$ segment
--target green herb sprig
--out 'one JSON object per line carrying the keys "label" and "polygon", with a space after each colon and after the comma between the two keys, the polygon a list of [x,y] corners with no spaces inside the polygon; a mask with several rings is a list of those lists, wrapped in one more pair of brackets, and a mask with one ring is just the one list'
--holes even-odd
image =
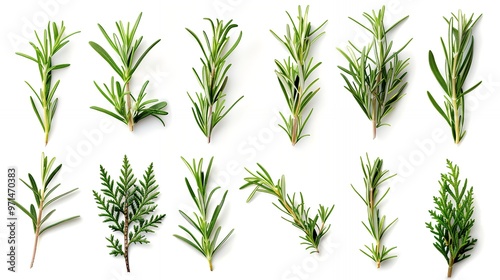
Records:
{"label": "green herb sprig", "polygon": [[[102,165],[100,167],[100,176],[103,188],[100,192],[93,190],[93,195],[98,208],[102,212],[98,215],[104,218],[104,223],[109,223],[109,227],[113,232],[110,236],[105,238],[110,242],[107,247],[111,249],[110,255],[124,257],[127,272],[130,272],[129,257],[129,249],[132,244],[147,244],[151,242],[146,238],[146,233],[154,233],[154,229],[157,228],[164,218],[166,214],[153,214],[158,206],[155,201],[160,194],[154,173],[153,163],[150,164],[144,174],[142,180],[137,181],[127,156],[124,156],[123,164],[121,170],[121,174],[116,183],[111,177]],[[119,239],[115,236],[114,232],[120,232],[123,236],[123,244],[120,243]]]}
{"label": "green herb sprig", "polygon": [[309,81],[314,70],[318,68],[321,62],[313,63],[313,59],[310,54],[312,46],[325,32],[318,32],[328,21],[324,21],[318,28],[313,29],[308,19],[309,6],[307,6],[303,14],[301,6],[298,6],[298,13],[297,22],[294,21],[288,12],[286,12],[291,22],[291,27],[287,23],[286,30],[286,34],[281,38],[273,31],[271,31],[275,38],[283,44],[289,52],[290,56],[282,61],[274,60],[277,67],[276,73],[280,86],[290,110],[291,115],[287,118],[280,112],[284,125],[280,125],[290,138],[292,145],[294,145],[304,137],[309,136],[308,134],[301,134],[313,111],[312,108],[304,119],[302,113],[308,104],[320,89],[314,87],[319,78]]}
{"label": "green herb sprig", "polygon": [[43,152],[42,154],[41,161],[41,185],[37,184],[32,174],[28,173],[29,183],[20,178],[22,183],[32,191],[36,204],[31,204],[29,208],[22,206],[19,201],[10,200],[29,217],[32,221],[35,238],[33,252],[30,267],[31,269],[33,267],[37,250],[39,237],[48,230],[55,227],[73,220],[79,218],[79,215],[69,217],[48,225],[47,221],[54,213],[57,209],[53,209],[46,214],[47,208],[54,203],[78,190],[78,188],[72,189],[56,196],[53,195],[54,191],[62,184],[51,184],[53,180],[62,167],[61,163],[53,169],[52,168],[55,162],[56,158],[48,159]]}
{"label": "green herb sprig", "polygon": [[331,225],[326,225],[327,220],[333,210],[334,206],[326,207],[320,204],[317,214],[312,219],[309,215],[310,208],[306,208],[302,192],[297,197],[295,193],[291,196],[286,193],[285,177],[283,176],[275,184],[269,174],[262,165],[257,164],[260,169],[255,172],[252,172],[246,169],[250,176],[244,179],[247,183],[243,185],[240,189],[244,189],[253,186],[255,187],[249,196],[247,202],[251,200],[257,192],[267,193],[278,198],[279,204],[273,203],[273,205],[283,212],[287,217],[282,217],[303,232],[304,236],[299,236],[303,240],[302,244],[307,246],[306,250],[310,250],[313,253],[319,253],[319,246],[321,240],[329,230]]}
{"label": "green herb sprig", "polygon": [[445,56],[445,75],[443,76],[436,64],[433,52],[429,50],[429,64],[433,74],[445,93],[444,107],[439,106],[435,99],[428,90],[427,94],[429,99],[434,107],[446,121],[451,129],[453,138],[456,144],[460,143],[466,132],[464,129],[465,109],[465,95],[471,92],[481,84],[481,81],[477,83],[468,89],[464,91],[465,82],[470,70],[473,60],[474,42],[474,38],[472,34],[472,29],[482,15],[474,19],[474,14],[469,18],[459,10],[458,15],[452,14],[451,18],[444,18],[448,25],[448,30],[447,45],[441,37],[441,42]]}
{"label": "green herb sprig", "polygon": [[406,74],[405,69],[409,64],[409,59],[400,60],[399,55],[406,47],[410,43],[411,39],[402,47],[396,51],[392,51],[393,46],[393,42],[387,40],[387,34],[409,17],[407,16],[401,19],[390,27],[386,29],[384,22],[385,10],[385,5],[377,13],[373,10],[371,14],[363,12],[363,16],[370,22],[368,26],[361,23],[355,19],[348,17],[353,21],[369,32],[373,36],[372,40],[367,46],[357,47],[350,40],[346,51],[338,49],[348,62],[348,67],[337,66],[342,71],[341,75],[345,81],[345,87],[353,96],[364,113],[372,122],[373,138],[376,139],[376,132],[377,128],[388,124],[383,122],[383,118],[389,114],[394,108],[395,104],[404,96],[404,91],[408,82],[404,82]]}
{"label": "green herb sprig", "polygon": [[229,32],[238,26],[230,21],[226,23],[218,19],[214,22],[211,18],[204,18],[210,23],[212,33],[210,41],[206,31],[203,31],[204,45],[200,39],[194,32],[187,28],[185,29],[195,38],[204,55],[200,59],[203,65],[200,74],[193,67],[193,71],[203,91],[196,94],[196,101],[188,92],[188,95],[193,105],[192,112],[197,124],[210,143],[213,129],[243,97],[239,98],[225,111],[225,100],[226,94],[225,90],[228,80],[227,74],[232,64],[226,65],[226,61],[229,56],[235,49],[241,40],[242,31],[231,47]]}
{"label": "green herb sprig", "polygon": [[130,131],[133,131],[134,125],[144,118],[151,116],[155,117],[164,125],[164,121],[159,117],[168,114],[164,109],[167,105],[166,102],[155,99],[145,100],[146,94],[146,87],[150,81],[145,81],[136,99],[130,90],[130,84],[133,75],[142,61],[152,48],[160,42],[160,38],[145,49],[143,53],[139,55],[139,50],[143,37],[141,36],[137,39],[134,38],[143,13],[140,13],[135,23],[131,29],[130,22],[125,25],[120,21],[115,23],[119,34],[113,33],[111,37],[99,23],[98,26],[106,40],[119,57],[119,60],[114,60],[108,52],[97,43],[90,41],[89,44],[111,67],[120,77],[123,82],[115,81],[113,76],[109,85],[104,84],[101,88],[95,81],[94,83],[97,89],[110,104],[114,107],[115,113],[101,107],[93,106],[91,108],[111,116],[128,125]]}
{"label": "green herb sprig", "polygon": [[225,201],[228,190],[225,191],[220,202],[214,209],[212,215],[209,214],[210,204],[212,198],[214,194],[221,187],[217,187],[209,191],[207,186],[212,165],[213,157],[212,157],[205,172],[203,169],[203,158],[197,162],[193,159],[192,165],[183,158],[182,159],[194,177],[196,182],[196,189],[194,189],[187,178],[184,178],[189,192],[198,209],[199,213],[194,213],[192,218],[180,209],[179,212],[184,219],[202,236],[198,240],[191,231],[182,225],[178,225],[183,231],[189,235],[189,238],[184,237],[176,234],[174,236],[191,246],[205,256],[209,264],[209,269],[213,271],[212,260],[214,255],[218,250],[230,237],[234,230],[233,228],[218,244],[217,242],[221,230],[221,226],[217,226],[218,219]]}
{"label": "green herb sprig", "polygon": [[396,257],[396,255],[390,255],[391,251],[395,249],[396,247],[389,248],[382,244],[383,237],[387,231],[397,220],[397,218],[395,219],[386,226],[386,215],[381,216],[379,206],[390,190],[389,188],[380,196],[379,188],[383,183],[396,175],[385,176],[388,174],[388,170],[383,170],[383,160],[379,158],[375,159],[373,166],[367,154],[366,157],[367,163],[365,163],[361,157],[360,159],[364,177],[365,193],[364,197],[351,183],[352,188],[363,201],[367,207],[368,219],[368,223],[362,222],[363,225],[374,239],[375,243],[370,246],[364,245],[367,251],[360,249],[361,252],[376,262],[377,268],[380,268],[382,262]]}
{"label": "green herb sprig", "polygon": [[23,53],[17,52],[15,53],[37,63],[42,84],[38,93],[31,84],[26,81],[26,83],[35,95],[40,107],[37,107],[34,97],[30,96],[31,105],[40,123],[45,134],[45,144],[47,145],[49,138],[49,134],[52,126],[52,122],[57,108],[58,100],[54,96],[60,82],[59,79],[52,85],[52,75],[54,70],[62,69],[71,65],[69,64],[62,64],[52,65],[52,57],[69,42],[68,38],[81,31],[74,32],[65,36],[66,27],[62,21],[59,27],[56,23],[49,22],[46,29],[43,32],[43,38],[35,31],[37,42],[29,42],[35,52],[35,57]]}
{"label": "green herb sprig", "polygon": [[468,187],[468,182],[466,178],[463,184],[459,178],[460,172],[458,166],[447,160],[448,173],[441,175],[439,196],[433,197],[435,208],[429,212],[433,222],[426,223],[426,227],[430,230],[436,240],[433,244],[436,249],[443,255],[447,262],[448,266],[448,277],[452,277],[453,265],[469,257],[470,253],[477,241],[477,239],[471,237],[471,231],[475,222],[472,216],[474,211],[473,200],[473,187]]}

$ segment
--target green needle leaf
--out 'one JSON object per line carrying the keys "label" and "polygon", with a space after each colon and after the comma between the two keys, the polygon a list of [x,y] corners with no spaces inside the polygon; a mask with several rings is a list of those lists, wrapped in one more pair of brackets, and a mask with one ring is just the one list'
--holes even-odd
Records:
{"label": "green needle leaf", "polygon": [[447,122],[449,124],[450,124],[450,120],[449,120],[447,115],[446,114],[442,109],[437,103],[434,98],[431,94],[430,92],[427,92],[428,97],[434,107],[439,113]]}
{"label": "green needle leaf", "polygon": [[41,228],[40,234],[41,234],[47,230],[51,228],[55,227],[59,225],[76,219],[80,217],[81,216],[75,216],[68,218],[57,222],[48,226],[47,226],[42,229]]}

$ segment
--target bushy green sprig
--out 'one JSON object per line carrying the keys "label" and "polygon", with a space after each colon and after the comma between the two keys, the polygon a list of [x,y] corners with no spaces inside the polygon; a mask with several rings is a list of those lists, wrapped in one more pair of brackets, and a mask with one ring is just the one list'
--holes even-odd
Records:
{"label": "bushy green sprig", "polygon": [[276,73],[280,86],[285,98],[290,111],[290,116],[286,117],[280,112],[284,124],[279,126],[287,133],[293,146],[304,137],[309,136],[308,134],[303,134],[303,130],[312,113],[313,109],[311,109],[305,118],[301,115],[305,108],[319,90],[315,85],[320,78],[309,81],[314,70],[318,68],[321,62],[313,63],[313,58],[309,56],[312,46],[324,33],[318,31],[326,24],[327,20],[315,29],[313,29],[308,19],[309,6],[307,6],[303,14],[301,6],[298,6],[298,13],[297,22],[294,21],[288,12],[287,13],[292,25],[287,24],[286,29],[286,33],[282,38],[273,31],[271,31],[275,38],[283,44],[289,52],[290,56],[282,61],[274,60],[277,67]]}
{"label": "bushy green sprig", "polygon": [[217,187],[209,191],[208,188],[209,177],[213,161],[212,157],[205,172],[203,169],[203,158],[197,162],[193,159],[192,165],[183,158],[182,159],[194,177],[197,186],[195,190],[187,178],[185,180],[188,190],[199,212],[190,216],[181,210],[178,211],[184,219],[193,227],[196,229],[197,234],[201,235],[201,238],[197,239],[192,231],[181,225],[178,226],[190,237],[185,237],[176,234],[174,236],[191,246],[205,256],[209,264],[209,269],[213,271],[212,260],[214,255],[218,250],[230,237],[234,230],[233,228],[219,243],[217,243],[222,226],[217,226],[218,219],[225,201],[228,190],[225,191],[220,202],[214,209],[212,214],[209,213],[211,200],[215,192],[221,187]]}
{"label": "bushy green sprig", "polygon": [[105,99],[113,106],[116,113],[97,106],[92,106],[91,108],[113,117],[127,125],[132,132],[135,123],[149,116],[155,117],[164,125],[164,121],[159,117],[168,114],[164,109],[167,105],[166,102],[155,99],[145,100],[147,86],[150,81],[145,81],[139,93],[136,98],[130,91],[130,83],[135,72],[140,64],[153,47],[160,42],[160,38],[143,51],[140,55],[139,50],[143,37],[135,39],[135,35],[142,16],[141,12],[131,29],[130,23],[124,24],[120,21],[115,23],[119,34],[113,33],[111,37],[99,23],[98,26],[101,32],[110,46],[118,56],[118,60],[113,59],[111,55],[101,46],[93,41],[89,42],[90,46],[104,59],[119,76],[122,81],[115,81],[113,76],[109,85],[104,84],[102,88],[94,81],[95,86]]}
{"label": "bushy green sprig", "polygon": [[390,190],[389,188],[380,196],[379,188],[383,183],[396,175],[396,174],[385,176],[388,174],[388,170],[383,170],[383,160],[379,158],[375,159],[373,166],[367,154],[366,157],[367,163],[365,163],[361,157],[360,159],[364,177],[365,193],[364,197],[352,184],[351,187],[363,201],[367,207],[368,219],[368,223],[362,222],[364,227],[374,239],[375,243],[372,243],[371,246],[365,245],[366,250],[360,249],[361,252],[376,262],[377,268],[380,268],[382,262],[396,257],[396,255],[392,255],[389,253],[397,247],[389,248],[382,244],[382,240],[385,234],[389,229],[397,220],[397,218],[395,219],[386,226],[386,215],[381,216],[379,206]]}
{"label": "bushy green sprig", "polygon": [[297,196],[295,193],[291,196],[286,193],[285,177],[283,176],[275,184],[269,174],[262,165],[257,164],[260,169],[255,172],[252,172],[246,169],[250,176],[245,178],[246,183],[239,189],[244,189],[253,186],[254,188],[247,200],[248,203],[254,196],[258,192],[266,193],[275,196],[278,200],[279,204],[273,203],[273,205],[286,215],[283,219],[289,222],[303,232],[304,236],[299,237],[304,241],[300,244],[307,245],[306,249],[311,251],[311,253],[319,253],[319,248],[320,242],[330,228],[330,225],[326,225],[326,222],[333,210],[334,206],[330,207],[325,207],[320,204],[317,214],[312,219],[309,214],[310,208],[306,207],[302,193]]}
{"label": "bushy green sprig", "polygon": [[474,211],[473,200],[473,186],[469,187],[467,178],[463,183],[459,178],[460,172],[458,166],[447,160],[448,173],[442,173],[441,175],[439,196],[433,198],[435,206],[434,210],[428,210],[433,221],[426,223],[426,227],[430,230],[436,240],[433,244],[436,249],[441,253],[446,260],[448,265],[448,277],[452,277],[453,265],[469,257],[470,253],[478,239],[472,238],[471,233],[475,220],[472,216]]}
{"label": "bushy green sprig", "polygon": [[[69,42],[68,38],[80,32],[78,31],[65,36],[66,27],[62,21],[59,27],[56,23],[49,22],[46,29],[43,32],[43,38],[35,31],[37,42],[29,42],[35,52],[35,57],[23,53],[17,52],[15,53],[37,63],[42,84],[38,93],[31,84],[26,81],[26,83],[35,95],[37,101],[30,95],[31,105],[45,133],[45,145],[48,141],[53,119],[57,108],[58,100],[54,96],[60,82],[59,79],[52,85],[52,75],[54,70],[62,69],[71,65],[69,64],[62,64],[52,65],[53,56]],[[40,107],[35,104],[38,103]]]}
{"label": "bushy green sprig", "polygon": [[[126,155],[124,158],[120,176],[116,183],[107,172],[103,166],[100,166],[100,176],[103,187],[100,192],[93,190],[93,195],[98,208],[102,212],[98,215],[104,218],[104,223],[109,223],[109,227],[113,232],[109,237],[105,238],[110,242],[107,247],[111,249],[110,254],[116,256],[124,256],[127,272],[130,272],[129,257],[129,247],[133,244],[145,244],[150,243],[146,236],[147,233],[154,233],[155,228],[157,228],[164,218],[166,214],[154,214],[157,207],[156,200],[160,193],[156,181],[153,168],[153,163],[150,164],[144,174],[142,180],[137,181]],[[120,232],[123,236],[123,244],[120,243],[119,239],[115,236],[114,232]]]}
{"label": "bushy green sprig", "polygon": [[241,40],[242,32],[240,32],[238,37],[231,47],[229,42],[230,40],[229,32],[238,26],[230,21],[226,23],[218,19],[214,23],[213,19],[205,18],[211,24],[211,41],[205,30],[203,32],[204,44],[194,32],[187,28],[185,29],[195,38],[204,55],[200,59],[203,65],[200,73],[193,68],[193,71],[203,91],[196,94],[196,100],[188,93],[188,95],[193,105],[192,112],[198,126],[210,143],[213,129],[243,97],[239,98],[225,111],[225,100],[226,94],[225,90],[228,80],[227,74],[232,64],[226,65],[226,61],[229,56],[235,49]]}
{"label": "bushy green sprig", "polygon": [[435,99],[430,92],[427,92],[428,97],[434,107],[438,112],[447,122],[451,129],[453,138],[456,144],[460,143],[466,132],[464,129],[465,109],[465,95],[471,92],[481,84],[481,81],[466,90],[464,88],[466,79],[468,75],[473,61],[474,39],[472,32],[473,27],[482,15],[474,19],[474,14],[469,18],[459,10],[458,15],[452,14],[451,18],[444,18],[448,25],[448,30],[447,45],[441,37],[441,42],[445,56],[445,75],[443,76],[436,64],[433,52],[429,50],[429,64],[433,74],[445,93],[444,108],[438,105]]}
{"label": "bushy green sprig", "polygon": [[369,32],[372,36],[372,41],[366,46],[361,47],[355,46],[350,40],[346,51],[338,49],[348,62],[348,67],[337,66],[342,71],[341,75],[345,81],[345,87],[352,95],[365,114],[372,122],[373,138],[375,138],[377,128],[388,124],[383,122],[383,118],[389,114],[394,108],[395,104],[404,96],[404,91],[406,87],[405,77],[407,73],[405,69],[409,64],[409,59],[400,59],[399,55],[409,43],[411,39],[402,47],[396,51],[392,51],[393,42],[387,40],[387,34],[409,17],[407,16],[401,19],[390,27],[386,29],[384,22],[385,12],[385,5],[377,12],[373,10],[372,13],[363,13],[363,15],[368,21],[370,25],[364,25],[355,19],[349,18]]}
{"label": "bushy green sprig", "polygon": [[57,209],[53,209],[46,214],[46,208],[53,203],[54,203],[78,190],[78,188],[72,189],[56,196],[53,195],[54,191],[62,184],[51,184],[51,183],[63,165],[61,164],[52,169],[55,162],[56,158],[48,159],[43,152],[42,154],[41,161],[41,185],[37,185],[36,181],[31,173],[28,174],[29,182],[21,179],[21,182],[31,190],[35,200],[35,204],[31,204],[29,208],[25,207],[19,202],[14,200],[10,200],[32,220],[33,228],[35,235],[35,239],[30,268],[33,267],[35,259],[39,237],[45,232],[50,229],[73,220],[79,218],[79,215],[69,217],[48,225],[47,221],[54,213]]}

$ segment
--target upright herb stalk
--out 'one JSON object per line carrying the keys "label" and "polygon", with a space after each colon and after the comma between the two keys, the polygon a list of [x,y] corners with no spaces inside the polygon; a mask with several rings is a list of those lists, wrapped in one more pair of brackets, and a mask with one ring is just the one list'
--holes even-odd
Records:
{"label": "upright herb stalk", "polygon": [[365,244],[366,251],[360,249],[361,252],[376,262],[377,268],[380,268],[382,262],[397,256],[388,254],[397,247],[388,248],[382,244],[382,238],[389,228],[396,222],[397,218],[395,219],[387,225],[385,223],[386,215],[380,216],[380,212],[379,205],[389,192],[390,188],[388,188],[380,197],[379,186],[389,179],[395,176],[396,174],[386,176],[389,170],[383,170],[383,160],[377,158],[373,164],[370,161],[368,155],[366,155],[367,162],[366,165],[361,157],[360,159],[364,176],[365,192],[364,196],[360,194],[352,184],[351,187],[363,201],[367,207],[368,219],[368,225],[364,222],[361,223],[374,239],[375,244],[372,243],[370,247]]}
{"label": "upright herb stalk", "polygon": [[433,244],[436,249],[443,255],[447,262],[448,266],[448,277],[452,276],[453,265],[469,257],[470,252],[478,240],[471,237],[471,231],[476,220],[472,218],[474,210],[473,201],[473,187],[467,188],[467,178],[463,184],[459,177],[459,167],[447,159],[447,167],[450,171],[446,174],[441,174],[439,197],[433,197],[435,206],[435,210],[429,210],[430,215],[434,223],[430,222],[426,223],[426,227],[430,230],[436,240]]}
{"label": "upright herb stalk", "polygon": [[377,128],[388,124],[383,122],[383,118],[393,110],[395,103],[404,96],[404,90],[407,84],[404,80],[407,73],[405,70],[409,63],[409,59],[400,60],[399,55],[409,43],[411,39],[402,47],[396,51],[392,51],[393,41],[388,42],[387,34],[402,22],[408,18],[408,16],[401,19],[386,30],[384,23],[385,5],[377,13],[373,10],[371,14],[363,12],[363,16],[368,20],[369,26],[365,25],[350,17],[350,19],[369,32],[373,36],[371,41],[367,46],[357,47],[350,40],[347,48],[347,52],[338,49],[348,62],[348,67],[337,66],[342,71],[341,75],[345,81],[345,87],[353,96],[365,114],[372,122],[373,139],[376,139],[376,132]]}
{"label": "upright herb stalk", "polygon": [[148,167],[143,176],[142,180],[137,181],[127,157],[125,156],[123,162],[121,174],[115,186],[115,181],[111,179],[104,167],[100,166],[100,177],[104,188],[99,192],[93,190],[93,195],[98,207],[102,212],[98,215],[104,218],[104,222],[109,224],[109,228],[114,232],[120,232],[123,236],[123,246],[113,233],[106,239],[110,242],[107,247],[111,249],[110,255],[118,256],[119,255],[124,256],[127,273],[130,272],[129,257],[129,249],[132,244],[147,244],[151,242],[144,236],[148,233],[154,233],[154,229],[160,224],[165,216],[165,214],[153,214],[157,207],[156,200],[160,194],[158,188],[155,177],[152,162]]}
{"label": "upright herb stalk", "polygon": [[221,230],[221,226],[216,227],[219,216],[225,201],[228,190],[225,191],[220,202],[215,208],[211,216],[209,215],[210,204],[213,194],[221,187],[217,187],[210,191],[207,186],[213,160],[213,156],[209,163],[207,170],[203,172],[203,159],[199,159],[198,164],[194,159],[191,165],[183,158],[182,159],[195,179],[197,188],[195,191],[186,177],[185,181],[189,192],[198,209],[199,213],[194,213],[192,218],[180,209],[179,211],[182,217],[202,236],[198,240],[193,233],[182,225],[178,225],[183,231],[189,235],[189,239],[179,235],[173,235],[191,246],[204,255],[208,262],[210,270],[213,271],[212,260],[214,255],[217,251],[228,239],[235,229],[232,229],[217,245],[217,240]]}
{"label": "upright herb stalk", "polygon": [[312,108],[304,120],[302,113],[305,108],[319,90],[315,85],[319,78],[309,81],[313,72],[321,63],[313,63],[313,59],[310,55],[310,51],[314,42],[325,33],[318,31],[325,25],[327,21],[323,22],[318,28],[312,29],[311,23],[308,20],[308,14],[309,6],[307,6],[304,13],[299,5],[297,22],[294,21],[288,12],[287,13],[292,25],[292,29],[288,23],[286,29],[286,34],[281,39],[272,29],[271,32],[288,50],[290,56],[282,62],[275,60],[277,68],[276,72],[279,83],[290,111],[291,115],[287,118],[280,112],[284,125],[280,125],[290,138],[292,145],[294,145],[301,139],[309,135],[302,134],[304,128],[312,113]]}
{"label": "upright herb stalk", "polygon": [[50,229],[79,217],[78,215],[70,217],[48,225],[46,223],[49,218],[57,209],[53,209],[47,213],[45,211],[48,206],[62,198],[76,191],[78,188],[73,189],[56,196],[51,196],[54,191],[60,186],[60,183],[55,185],[51,184],[52,181],[62,167],[62,163],[52,170],[55,158],[49,160],[42,152],[41,165],[41,185],[37,185],[35,180],[31,173],[28,174],[29,182],[22,180],[20,181],[32,191],[36,204],[37,205],[31,204],[28,212],[28,208],[23,206],[17,201],[12,201],[15,205],[25,213],[32,221],[35,238],[33,252],[30,267],[31,269],[33,267],[37,250],[39,237],[45,232]]}
{"label": "upright herb stalk", "polygon": [[250,176],[245,178],[246,183],[239,189],[244,189],[251,186],[255,187],[246,201],[249,202],[257,192],[267,193],[274,196],[278,199],[279,204],[272,203],[286,215],[283,219],[289,222],[303,232],[304,236],[299,236],[303,240],[302,244],[307,246],[306,250],[310,250],[313,253],[319,253],[319,247],[321,239],[330,229],[330,225],[326,225],[326,222],[334,208],[334,204],[331,208],[319,205],[318,213],[312,218],[309,215],[310,208],[306,208],[302,192],[297,200],[295,193],[291,196],[286,193],[285,177],[283,176],[275,184],[267,171],[260,164],[256,164],[261,168],[254,173],[246,169]]}
{"label": "upright herb stalk", "polygon": [[466,132],[464,129],[465,107],[465,95],[471,92],[481,84],[481,80],[469,89],[464,90],[465,81],[471,67],[473,59],[474,39],[472,35],[472,29],[481,16],[475,19],[473,13],[470,18],[466,17],[459,9],[458,15],[452,14],[451,18],[444,18],[448,25],[448,40],[447,45],[441,37],[441,42],[445,56],[445,79],[437,66],[432,51],[429,51],[429,64],[433,74],[445,93],[444,109],[438,104],[430,92],[427,92],[428,97],[435,108],[450,126],[455,143],[459,144]]}
{"label": "upright herb stalk", "polygon": [[146,94],[146,87],[150,81],[145,81],[136,98],[130,91],[130,85],[133,75],[142,61],[149,52],[161,40],[159,39],[145,49],[143,53],[139,55],[138,51],[143,38],[141,35],[138,39],[134,39],[142,14],[140,13],[135,23],[131,29],[130,22],[125,25],[120,21],[116,23],[118,34],[113,33],[111,37],[99,23],[98,27],[111,47],[120,58],[116,62],[105,49],[95,42],[88,42],[91,46],[111,67],[120,77],[123,82],[115,81],[113,76],[109,85],[104,84],[102,89],[95,81],[94,83],[98,90],[108,102],[112,104],[116,113],[110,111],[96,106],[90,107],[93,109],[109,115],[128,125],[130,131],[133,131],[134,125],[141,120],[149,116],[155,117],[164,125],[164,121],[159,117],[168,113],[163,109],[167,106],[167,102],[160,102],[156,99],[144,100]]}
{"label": "upright herb stalk", "polygon": [[232,19],[226,24],[217,18],[216,22],[208,18],[204,19],[210,22],[212,31],[211,42],[207,34],[204,30],[203,35],[205,42],[205,46],[194,32],[186,28],[187,31],[192,35],[199,45],[203,53],[203,57],[200,58],[203,65],[200,74],[193,67],[193,71],[198,81],[204,92],[196,93],[196,101],[188,92],[188,95],[193,105],[192,111],[195,119],[199,127],[210,143],[213,129],[243,97],[243,95],[237,100],[225,111],[225,98],[226,96],[225,89],[228,79],[227,73],[232,64],[225,65],[227,59],[237,46],[241,40],[242,32],[240,32],[238,38],[231,47],[229,41],[230,39],[229,32],[238,25],[232,23]]}
{"label": "upright herb stalk", "polygon": [[26,58],[37,63],[42,84],[38,93],[33,86],[26,81],[26,83],[34,93],[41,109],[35,103],[34,98],[30,96],[31,105],[45,133],[45,144],[47,144],[49,139],[49,135],[53,119],[57,108],[58,98],[53,98],[60,81],[59,80],[52,86],[52,74],[54,70],[65,68],[71,64],[64,64],[52,65],[52,57],[69,42],[68,38],[73,35],[80,32],[78,31],[65,36],[65,28],[63,21],[58,28],[56,23],[49,22],[46,29],[43,32],[43,38],[35,31],[37,42],[29,42],[35,51],[35,57],[22,53],[16,52],[16,54]]}

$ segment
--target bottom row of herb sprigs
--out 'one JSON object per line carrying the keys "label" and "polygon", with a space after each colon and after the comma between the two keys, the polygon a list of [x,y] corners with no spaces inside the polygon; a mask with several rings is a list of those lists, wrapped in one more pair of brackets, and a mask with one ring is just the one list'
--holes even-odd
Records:
{"label": "bottom row of herb sprigs", "polygon": [[[92,192],[101,216],[112,232],[107,239],[111,255],[124,257],[127,272],[130,272],[129,250],[132,245],[150,243],[145,235],[153,233],[165,218],[165,214],[156,214],[157,200],[160,193],[155,177],[153,162],[149,165],[141,179],[135,176],[128,158],[124,156],[121,172],[117,179],[112,179],[104,167],[100,165],[101,190]],[[441,174],[439,195],[433,197],[435,208],[429,211],[432,221],[425,224],[435,238],[434,246],[444,257],[448,265],[448,277],[451,277],[454,264],[468,258],[477,240],[470,235],[474,224],[473,187],[459,179],[459,167],[447,159],[447,173]],[[215,254],[231,236],[234,230],[224,231],[218,222],[228,191],[224,191],[215,207],[212,206],[215,193],[221,187],[209,188],[210,177],[213,161],[213,156],[205,169],[203,159],[188,161],[182,158],[192,176],[192,180],[185,178],[186,185],[197,211],[190,214],[180,210],[180,214],[186,221],[186,225],[179,225],[180,233],[173,235],[195,249],[207,259],[210,270],[213,270],[212,262]],[[248,198],[248,203],[258,191],[275,197],[277,201],[272,204],[283,213],[282,218],[301,231],[301,242],[310,253],[320,253],[320,243],[331,227],[327,222],[335,206],[326,207],[320,204],[316,214],[310,214],[310,208],[306,206],[303,194],[299,192],[291,195],[286,192],[285,175],[276,181],[260,163],[255,171],[247,170],[249,176],[243,179],[247,182],[239,189],[253,188]],[[373,239],[372,243],[359,250],[374,261],[379,268],[384,261],[397,257],[393,252],[396,247],[387,247],[383,242],[383,237],[396,222],[397,218],[387,221],[385,215],[380,214],[380,205],[391,189],[379,190],[383,183],[395,176],[383,168],[383,160],[379,158],[372,162],[366,154],[366,160],[360,158],[364,179],[364,191],[351,186],[367,208],[367,219],[361,223]],[[32,220],[35,237],[31,268],[34,264],[39,236],[52,228],[79,218],[79,216],[73,216],[48,225],[47,221],[55,211],[44,209],[54,202],[75,192],[77,188],[56,195],[52,193],[61,185],[51,183],[63,165],[53,168],[55,161],[42,154],[41,175],[41,184],[37,185],[33,175],[28,173],[28,180],[20,180],[33,192],[35,203],[25,208],[19,201],[10,200]]]}

